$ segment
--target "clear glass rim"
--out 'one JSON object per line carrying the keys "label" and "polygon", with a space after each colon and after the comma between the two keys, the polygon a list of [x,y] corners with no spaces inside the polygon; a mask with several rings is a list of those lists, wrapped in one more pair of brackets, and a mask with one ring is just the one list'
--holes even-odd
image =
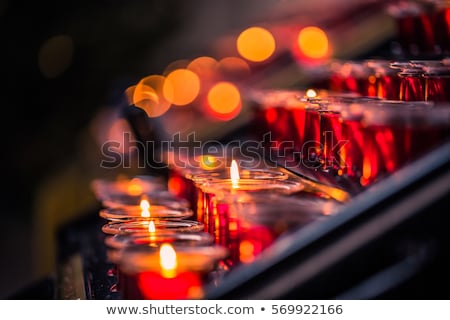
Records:
{"label": "clear glass rim", "polygon": [[254,180],[240,179],[238,183],[233,183],[230,178],[226,180],[218,181],[210,181],[205,183],[200,187],[203,192],[213,194],[220,199],[222,199],[227,196],[232,196],[244,192],[257,192],[264,193],[271,192],[283,194],[290,194],[298,192],[304,189],[304,184],[299,181],[287,180]]}
{"label": "clear glass rim", "polygon": [[122,208],[124,207],[108,208],[104,208],[99,211],[99,216],[110,221],[114,221],[118,222],[130,220],[143,220],[160,219],[164,218],[169,219],[182,219],[190,217],[193,215],[193,211],[189,208],[173,208],[161,206],[151,206],[150,209],[150,217],[143,217],[141,209],[136,207],[132,209]]}
{"label": "clear glass rim", "polygon": [[140,245],[145,246],[159,246],[165,243],[170,243],[178,246],[187,245],[191,246],[198,245],[211,245],[214,241],[214,237],[209,233],[203,231],[192,233],[183,233],[167,230],[160,230],[160,232],[155,232],[153,235],[147,232],[127,234],[118,234],[107,236],[105,239],[105,243],[109,248],[116,249],[121,249],[127,246],[136,246]]}
{"label": "clear glass rim", "polygon": [[148,220],[133,220],[129,221],[108,223],[102,226],[102,231],[107,234],[118,234],[141,233],[149,233],[148,228],[150,221],[153,221],[155,228],[155,234],[161,232],[169,231],[184,232],[200,232],[204,230],[204,224],[198,221],[182,219],[173,220],[163,219],[150,219]]}
{"label": "clear glass rim", "polygon": [[[287,180],[289,176],[285,173],[279,170],[259,169],[244,169],[240,168],[239,171],[240,179],[243,180],[281,180]],[[230,176],[230,172],[229,168],[219,171],[205,173],[194,175],[190,178],[198,185],[200,185],[208,182],[212,182],[231,181]]]}

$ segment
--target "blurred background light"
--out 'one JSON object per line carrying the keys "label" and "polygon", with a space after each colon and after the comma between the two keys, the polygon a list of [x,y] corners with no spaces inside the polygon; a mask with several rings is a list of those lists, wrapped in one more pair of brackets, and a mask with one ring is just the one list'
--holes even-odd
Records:
{"label": "blurred background light", "polygon": [[253,62],[261,62],[266,60],[272,56],[275,51],[276,47],[275,39],[270,31],[264,28],[260,27],[250,27],[239,34],[237,41],[237,49],[240,55],[246,59]]}
{"label": "blurred background light", "polygon": [[219,82],[212,87],[209,91],[207,97],[208,104],[212,113],[213,117],[222,120],[229,120],[235,117],[239,113],[241,106],[241,97],[240,93],[238,89],[234,84],[227,82]]}
{"label": "blurred background light", "polygon": [[199,93],[200,89],[200,80],[198,76],[193,72],[187,69],[176,69],[168,74],[164,83],[163,88],[163,94],[166,100],[177,106],[183,106],[188,104],[195,100]]}

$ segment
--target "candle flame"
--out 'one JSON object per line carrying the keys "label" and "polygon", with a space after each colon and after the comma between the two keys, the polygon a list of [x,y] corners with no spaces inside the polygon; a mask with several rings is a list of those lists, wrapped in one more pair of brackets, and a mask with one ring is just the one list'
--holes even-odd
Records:
{"label": "candle flame", "polygon": [[155,233],[156,229],[155,224],[153,220],[151,220],[148,225],[148,229],[149,233],[153,233],[151,234]]}
{"label": "candle flame", "polygon": [[150,204],[148,200],[144,198],[143,198],[140,203],[141,213],[141,217],[146,218],[150,217],[150,213],[149,208],[150,210]]}
{"label": "candle flame", "polygon": [[240,177],[239,173],[239,169],[236,161],[234,160],[232,160],[230,170],[230,176],[233,187],[236,187],[238,184]]}
{"label": "candle flame", "polygon": [[160,254],[160,264],[162,271],[162,275],[165,277],[169,278],[174,276],[175,274],[175,270],[177,267],[177,258],[176,253],[172,245],[168,244],[169,243],[165,243],[161,246],[159,256]]}
{"label": "candle flame", "polygon": [[308,89],[306,92],[306,96],[309,98],[313,98],[317,96],[317,92],[313,89]]}

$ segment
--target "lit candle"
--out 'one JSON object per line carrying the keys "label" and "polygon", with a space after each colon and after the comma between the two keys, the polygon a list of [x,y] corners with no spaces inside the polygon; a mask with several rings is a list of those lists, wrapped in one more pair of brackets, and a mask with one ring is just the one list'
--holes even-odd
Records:
{"label": "lit candle", "polygon": [[229,173],[228,178],[220,179],[211,179],[207,180],[199,186],[203,192],[205,200],[205,223],[208,232],[214,235],[216,243],[227,247],[230,251],[230,257],[229,266],[233,265],[239,261],[238,254],[238,242],[240,231],[240,220],[236,212],[230,212],[228,203],[234,199],[255,193],[262,193],[267,195],[274,194],[289,194],[303,190],[303,184],[298,181],[287,180],[287,175],[278,175],[280,171],[260,170],[246,170],[240,172],[235,162],[232,162]]}
{"label": "lit candle", "polygon": [[170,244],[163,244],[160,249],[160,260],[159,262],[161,270],[160,272],[148,271],[138,274],[137,279],[138,286],[142,294],[144,299],[161,300],[185,299],[191,297],[201,294],[202,281],[200,275],[194,272],[185,272],[177,273],[177,267],[178,265],[176,252]]}
{"label": "lit candle", "polygon": [[156,202],[151,205],[147,197],[142,195],[139,205],[130,206],[114,207],[100,209],[99,216],[110,221],[144,220],[155,219],[169,219],[173,218],[180,219],[190,217],[193,215],[193,211],[183,205],[179,206],[175,206],[174,204],[167,205]]}
{"label": "lit candle", "polygon": [[149,238],[152,243],[155,239],[155,235],[156,229],[155,224],[153,220],[151,220],[150,222],[149,220],[148,226]]}
{"label": "lit candle", "polygon": [[231,164],[230,171],[230,177],[233,189],[237,188],[239,184],[240,177],[239,173],[239,169],[236,161],[234,160],[233,159]]}
{"label": "lit candle", "polygon": [[125,299],[138,299],[167,300],[200,298],[202,294],[202,287],[207,281],[206,277],[208,273],[214,269],[218,261],[224,258],[227,253],[227,249],[216,246],[182,246],[165,243],[157,247],[141,246],[133,246],[125,248],[120,260],[119,267],[125,281],[122,292]]}
{"label": "lit candle", "polygon": [[146,198],[143,198],[140,203],[141,213],[141,217],[144,218],[149,218],[151,216],[150,213],[150,204]]}
{"label": "lit candle", "polygon": [[107,258],[109,262],[116,264],[120,261],[122,253],[126,247],[140,245],[154,247],[159,246],[162,244],[167,243],[195,246],[204,246],[213,244],[214,240],[213,236],[211,234],[204,232],[184,232],[182,233],[169,230],[161,230],[157,232],[155,228],[155,232],[150,231],[148,232],[124,233],[118,233],[105,238],[106,252]]}
{"label": "lit candle", "polygon": [[205,231],[214,233],[215,225],[216,224],[212,215],[217,215],[213,212],[215,207],[214,200],[214,192],[206,192],[202,186],[211,184],[220,183],[233,188],[230,190],[246,189],[242,187],[251,183],[260,183],[264,184],[266,180],[284,180],[288,179],[288,175],[280,170],[248,169],[240,171],[235,160],[232,160],[230,169],[205,173],[201,174],[196,174],[191,177],[196,187],[198,196],[197,214],[198,220],[203,222],[205,225]]}

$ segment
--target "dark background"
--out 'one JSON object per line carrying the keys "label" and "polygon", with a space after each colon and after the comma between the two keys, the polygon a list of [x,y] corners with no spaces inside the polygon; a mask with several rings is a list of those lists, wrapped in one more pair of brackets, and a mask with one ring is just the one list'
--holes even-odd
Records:
{"label": "dark background", "polygon": [[[103,116],[113,113],[124,104],[124,90],[144,76],[161,73],[169,63],[178,59],[191,59],[198,56],[214,54],[213,45],[221,37],[236,33],[253,24],[294,22],[311,23],[327,19],[337,21],[344,16],[351,29],[352,20],[343,13],[355,7],[354,2],[326,1],[317,3],[313,1],[253,0],[249,1],[227,0],[214,1],[150,0],[38,1],[0,0],[0,21],[2,38],[1,73],[3,79],[0,171],[2,175],[1,218],[3,222],[0,237],[0,298],[8,296],[53,272],[52,256],[55,244],[49,246],[48,242],[59,225],[67,222],[95,206],[96,202],[89,188],[90,179],[108,174],[99,168],[99,148],[96,138],[96,130]],[[369,47],[365,38],[358,51],[347,53],[347,57],[364,53],[385,40],[378,37]],[[50,39],[58,40],[49,52],[44,50]],[[358,38],[350,38],[353,43],[358,43]],[[358,5],[374,1],[358,1]]]}

